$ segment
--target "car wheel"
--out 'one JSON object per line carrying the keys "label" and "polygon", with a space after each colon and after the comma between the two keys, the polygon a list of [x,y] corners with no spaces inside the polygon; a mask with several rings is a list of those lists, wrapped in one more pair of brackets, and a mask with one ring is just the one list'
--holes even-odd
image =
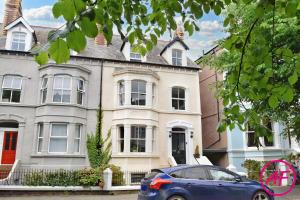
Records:
{"label": "car wheel", "polygon": [[174,195],[176,196],[173,196],[167,199],[170,200],[184,200],[186,199],[181,196],[180,196]]}
{"label": "car wheel", "polygon": [[269,196],[264,192],[262,191],[258,191],[260,192],[256,192],[254,195],[252,200],[269,200]]}

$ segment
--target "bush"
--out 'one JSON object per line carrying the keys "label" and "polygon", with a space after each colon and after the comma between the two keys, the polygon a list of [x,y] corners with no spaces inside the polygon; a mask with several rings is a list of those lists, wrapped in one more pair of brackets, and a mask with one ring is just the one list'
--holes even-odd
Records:
{"label": "bush", "polygon": [[49,171],[43,170],[32,172],[29,173],[24,176],[24,183],[25,185],[36,186],[97,186],[99,183],[102,177],[100,172],[99,169],[92,169],[94,168],[89,169],[85,168],[86,169],[70,171],[72,170],[65,170],[61,169],[56,171]]}
{"label": "bush", "polygon": [[112,185],[115,186],[120,186],[125,184],[124,175],[124,174],[121,170],[121,168],[115,165],[111,164],[108,164],[99,168],[101,170],[99,170],[102,175],[103,173],[103,171],[108,168],[110,168],[112,171]]}
{"label": "bush", "polygon": [[247,169],[248,174],[248,178],[254,180],[259,181],[260,179],[259,172],[260,174],[261,166],[261,162],[253,160],[246,160],[242,165],[243,167]]}

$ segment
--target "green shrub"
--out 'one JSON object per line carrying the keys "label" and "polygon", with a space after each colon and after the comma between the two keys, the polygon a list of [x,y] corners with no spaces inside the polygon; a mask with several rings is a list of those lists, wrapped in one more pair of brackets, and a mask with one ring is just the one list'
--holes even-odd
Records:
{"label": "green shrub", "polygon": [[101,176],[100,171],[101,170],[92,168],[90,169],[84,169],[79,171],[79,175],[80,179],[79,181],[80,185],[85,186],[94,186],[99,185],[99,181],[101,180]]}
{"label": "green shrub", "polygon": [[253,160],[246,160],[242,166],[247,169],[248,174],[248,178],[254,180],[259,181],[260,179],[259,172],[260,174],[261,166],[261,162]]}

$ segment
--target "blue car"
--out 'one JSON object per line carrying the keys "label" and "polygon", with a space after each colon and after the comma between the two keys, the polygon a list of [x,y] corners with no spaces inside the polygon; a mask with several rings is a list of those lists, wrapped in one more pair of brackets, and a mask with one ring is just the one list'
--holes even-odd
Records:
{"label": "blue car", "polygon": [[192,166],[186,165],[161,169],[155,169],[141,181],[141,189],[138,196],[138,200],[274,200],[274,198],[266,193],[258,182],[250,180],[237,174],[223,168],[214,166],[206,166],[202,165]]}

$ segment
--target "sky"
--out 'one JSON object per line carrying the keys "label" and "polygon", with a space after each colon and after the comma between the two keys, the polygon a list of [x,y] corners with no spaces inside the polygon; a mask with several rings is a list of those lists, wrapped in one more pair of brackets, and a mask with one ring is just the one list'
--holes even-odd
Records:
{"label": "sky", "polygon": [[[195,60],[200,57],[203,53],[203,51],[207,51],[214,47],[217,41],[225,36],[222,25],[222,17],[217,16],[212,13],[209,13],[201,18],[198,23],[200,30],[199,32],[195,32],[191,37],[186,32],[185,35],[184,42],[188,45],[190,49],[188,54],[191,59]],[[58,0],[22,0],[23,16],[31,25],[49,26],[54,27],[58,27],[63,24],[63,19],[55,19],[52,15],[52,5]],[[0,0],[0,20],[2,23],[3,17],[5,0]],[[162,39],[169,40],[170,38],[169,34],[165,34]]]}

